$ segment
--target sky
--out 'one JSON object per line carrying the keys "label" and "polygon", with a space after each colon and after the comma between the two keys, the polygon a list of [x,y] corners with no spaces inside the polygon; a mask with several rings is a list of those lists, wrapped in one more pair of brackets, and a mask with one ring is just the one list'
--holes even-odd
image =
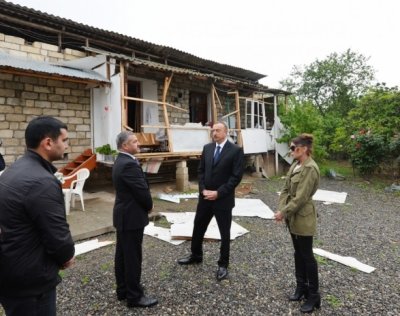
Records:
{"label": "sky", "polygon": [[377,82],[385,82],[389,87],[400,86],[400,44],[399,40],[400,22],[400,0],[200,0],[56,0],[8,0],[8,1],[88,25],[130,36],[156,44],[172,47],[205,59],[254,71],[268,76],[259,82],[273,88],[280,88],[279,82],[289,76],[294,66],[303,66],[322,59],[335,52],[340,54],[349,49],[370,59],[368,62],[376,71]]}

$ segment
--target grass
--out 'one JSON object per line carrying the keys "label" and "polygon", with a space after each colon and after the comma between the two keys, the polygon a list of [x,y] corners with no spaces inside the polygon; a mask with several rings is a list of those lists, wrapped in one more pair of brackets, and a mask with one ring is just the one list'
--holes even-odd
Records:
{"label": "grass", "polygon": [[342,305],[342,301],[341,303],[340,299],[333,295],[328,294],[325,298],[328,303],[331,307],[336,308],[340,307]]}
{"label": "grass", "polygon": [[318,264],[321,265],[326,265],[328,264],[328,260],[324,257],[317,255],[315,255],[315,258]]}
{"label": "grass", "polygon": [[81,282],[84,286],[85,285],[88,284],[90,280],[89,276],[86,275],[82,277]]}

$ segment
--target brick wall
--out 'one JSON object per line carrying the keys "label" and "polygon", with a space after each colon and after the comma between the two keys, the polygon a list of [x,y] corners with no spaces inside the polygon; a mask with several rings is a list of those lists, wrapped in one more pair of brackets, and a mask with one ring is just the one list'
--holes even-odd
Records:
{"label": "brick wall", "polygon": [[87,56],[86,55],[85,52],[69,49],[67,48],[60,52],[58,46],[48,44],[39,42],[35,42],[31,43],[27,42],[22,38],[8,35],[0,33],[0,50],[10,54],[10,55],[17,56],[34,60],[41,61],[55,62],[63,60],[69,60]]}
{"label": "brick wall", "polygon": [[[4,156],[7,165],[13,162],[21,155],[25,152],[25,146],[24,133],[28,122],[33,118],[40,115],[50,115],[55,117],[67,124],[69,133],[69,139],[68,160],[73,159],[85,149],[91,147],[90,90],[83,84],[40,78],[0,73],[0,138],[4,140],[0,151]],[[65,164],[65,162],[58,162],[57,165]]]}

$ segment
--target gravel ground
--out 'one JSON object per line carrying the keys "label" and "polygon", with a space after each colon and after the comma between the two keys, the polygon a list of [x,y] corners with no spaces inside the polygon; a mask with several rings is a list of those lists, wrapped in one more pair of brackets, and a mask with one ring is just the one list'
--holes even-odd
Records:
{"label": "gravel ground", "polygon": [[[221,282],[216,281],[215,274],[219,250],[219,242],[206,242],[204,246],[204,260],[202,264],[191,266],[178,266],[176,259],[188,253],[190,248],[189,242],[176,246],[148,236],[144,236],[144,252],[142,280],[147,294],[153,295],[159,299],[159,305],[146,309],[128,309],[124,303],[116,300],[113,267],[114,245],[80,256],[75,266],[64,272],[62,284],[58,288],[58,315],[300,315],[298,302],[289,303],[286,296],[295,289],[293,253],[290,237],[285,227],[272,221],[258,218],[234,217],[235,221],[251,232],[231,242],[231,261],[229,278]],[[352,256],[376,268],[370,275],[329,260],[319,259],[320,287],[323,305],[314,315],[400,315],[400,219],[400,195],[374,189],[369,185],[349,180],[338,182],[322,178],[320,189],[348,192],[346,204],[324,205],[317,201],[319,213],[319,226],[314,246],[342,255]],[[283,179],[264,180],[253,179],[253,188],[248,198],[261,198],[274,211],[277,205],[277,193],[282,187]],[[194,210],[195,201],[189,201],[179,204],[156,200],[156,209],[160,211],[173,210]],[[114,240],[114,233],[99,237],[104,240]]]}

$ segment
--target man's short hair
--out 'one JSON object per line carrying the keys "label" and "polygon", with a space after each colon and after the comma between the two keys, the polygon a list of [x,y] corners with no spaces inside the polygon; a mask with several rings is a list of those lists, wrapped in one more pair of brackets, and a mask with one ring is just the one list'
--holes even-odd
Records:
{"label": "man's short hair", "polygon": [[116,140],[117,150],[121,149],[123,144],[128,140],[129,136],[134,135],[134,133],[130,131],[123,131],[117,135]]}
{"label": "man's short hair", "polygon": [[30,121],[25,131],[25,141],[27,148],[31,149],[35,149],[39,147],[41,141],[47,137],[49,137],[53,140],[56,141],[61,134],[61,129],[67,130],[67,125],[59,120],[53,117],[49,116],[40,116]]}

